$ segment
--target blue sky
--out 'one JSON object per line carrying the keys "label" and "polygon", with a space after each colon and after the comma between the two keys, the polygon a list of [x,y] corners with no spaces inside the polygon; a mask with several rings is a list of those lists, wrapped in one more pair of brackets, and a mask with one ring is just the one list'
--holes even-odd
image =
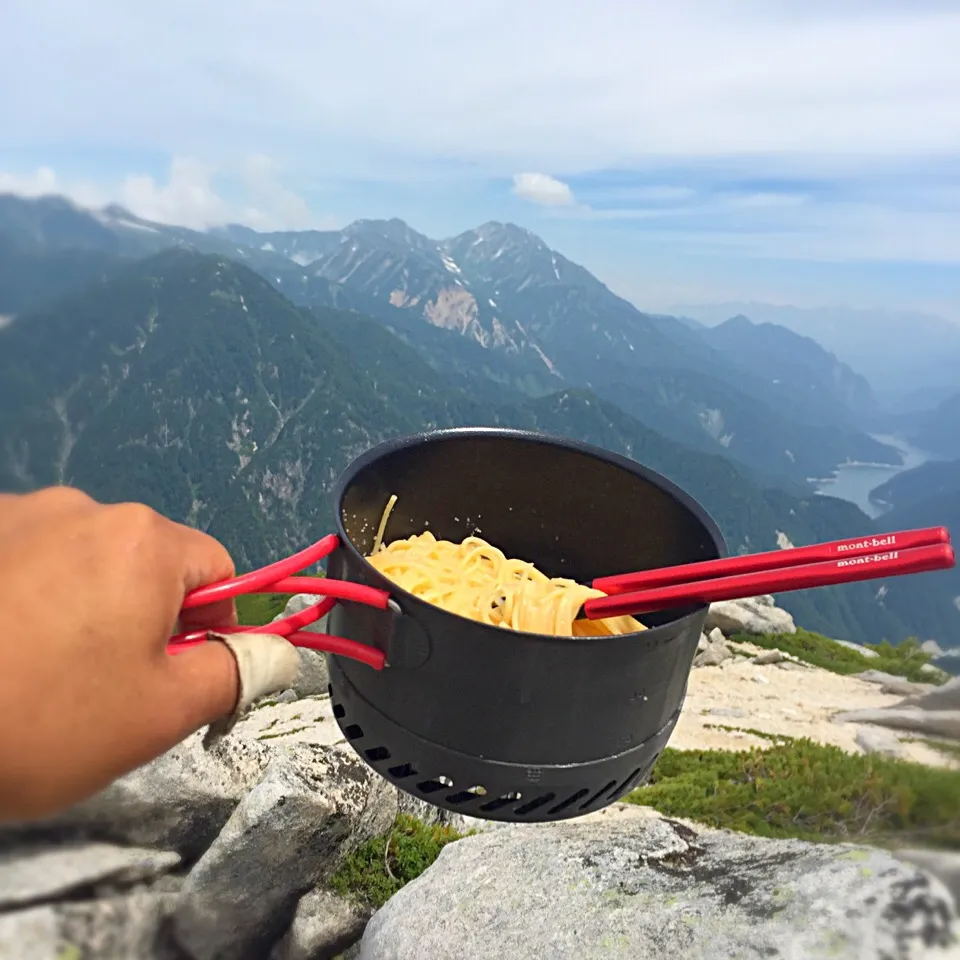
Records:
{"label": "blue sky", "polygon": [[357,218],[400,216],[428,235],[445,236],[493,219],[518,221],[648,310],[683,303],[739,300],[925,309],[960,318],[960,3],[929,0],[698,0],[590,0],[447,0],[355,0],[345,5],[322,0],[171,0],[149,5],[118,0],[5,0],[0,6],[0,88],[9,93],[0,100],[0,189],[24,193],[63,192],[91,206],[118,200],[143,216],[199,227],[233,219],[263,228],[336,227]]}

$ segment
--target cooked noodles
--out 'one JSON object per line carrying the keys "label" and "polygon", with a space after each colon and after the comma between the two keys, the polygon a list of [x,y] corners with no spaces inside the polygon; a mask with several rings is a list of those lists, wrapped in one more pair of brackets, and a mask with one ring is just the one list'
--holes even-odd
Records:
{"label": "cooked noodles", "polygon": [[385,576],[410,593],[450,612],[495,626],[516,631],[562,636],[597,636],[637,632],[646,628],[639,621],[627,616],[596,620],[576,619],[586,600],[607,595],[569,579],[547,577],[531,563],[506,557],[503,552],[479,537],[471,536],[459,543],[437,539],[429,531],[385,544],[384,535],[389,516],[397,499],[395,495],[390,498],[379,525],[369,562]]}

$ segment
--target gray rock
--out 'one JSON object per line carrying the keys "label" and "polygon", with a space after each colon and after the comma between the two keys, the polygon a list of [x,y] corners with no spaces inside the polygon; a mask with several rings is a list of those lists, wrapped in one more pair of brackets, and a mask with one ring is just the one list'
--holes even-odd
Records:
{"label": "gray rock", "polygon": [[880,657],[878,652],[863,645],[851,641],[843,640],[833,640],[837,644],[852,650],[860,654],[864,657],[870,659]]}
{"label": "gray rock", "polygon": [[[316,604],[323,598],[312,594],[298,594],[291,597],[287,602],[283,610],[272,622],[301,612],[308,607]],[[303,628],[305,632],[326,633],[328,617],[326,615],[314,623]]]}
{"label": "gray rock", "polygon": [[723,601],[711,604],[706,619],[706,628],[711,630],[717,628],[726,636],[739,633],[754,634],[791,634],[797,632],[792,616],[786,611],[776,607],[771,596],[762,596],[731,601]]}
{"label": "gray rock", "polygon": [[956,710],[933,711],[920,709],[915,707],[898,705],[890,708],[870,708],[836,714],[833,719],[839,722],[866,723],[954,740],[960,740],[960,711]]}
{"label": "gray rock", "polygon": [[328,746],[346,741],[333,715],[332,706],[329,696],[295,699],[285,703],[278,702],[252,710],[235,726],[233,736],[259,741],[275,752],[283,750],[288,744],[297,742]]}
{"label": "gray rock", "polygon": [[715,627],[708,632],[707,638],[710,643],[723,643],[726,639],[723,633],[720,629]]}
{"label": "gray rock", "polygon": [[904,701],[900,706],[913,705],[919,709],[940,711],[947,710],[960,710],[960,677],[956,677],[941,686],[934,686],[928,687],[927,692]]}
{"label": "gray rock", "polygon": [[368,922],[374,911],[340,895],[328,890],[317,889],[309,892],[300,900],[289,931],[270,954],[270,960],[331,960],[359,941]]}
{"label": "gray rock", "polygon": [[808,666],[802,662],[789,659],[785,659],[775,664],[779,670],[792,671],[798,671],[807,670]]}
{"label": "gray rock", "polygon": [[[165,924],[172,913],[176,899],[176,894],[139,890],[125,895],[94,900],[60,904],[57,908],[61,936],[80,951],[79,955],[88,958],[103,958],[133,960],[186,960],[182,952],[169,939]],[[65,953],[64,960],[72,955]]]}
{"label": "gray rock", "polygon": [[709,647],[702,653],[696,655],[693,662],[693,667],[718,666],[725,661],[731,659],[734,655],[725,643],[711,643]]}
{"label": "gray rock", "polygon": [[899,679],[897,676],[883,671],[873,669],[869,669],[858,673],[852,674],[854,678],[870,683],[883,684]]}
{"label": "gray rock", "polygon": [[70,958],[71,946],[76,956],[76,948],[63,940],[60,935],[57,914],[51,906],[43,906],[0,915],[0,960],[57,960]]}
{"label": "gray rock", "polygon": [[770,650],[765,650],[761,653],[751,658],[750,662],[757,665],[770,665],[780,663],[788,659],[786,655],[778,649],[772,649]]}
{"label": "gray rock", "polygon": [[[328,693],[329,673],[326,655],[322,652],[300,648],[298,651],[301,663],[299,674],[293,688],[298,697],[314,696]],[[298,594],[290,598],[281,614],[273,620],[277,620],[301,612],[308,607],[316,604],[320,598],[310,594]],[[305,632],[323,633],[327,631],[328,616],[324,616],[318,621],[303,628]]]}
{"label": "gray rock", "polygon": [[748,716],[747,712],[741,708],[719,707],[714,707],[707,710],[708,715],[713,716],[733,718],[744,718]]}
{"label": "gray rock", "polygon": [[274,698],[274,703],[288,703],[297,701],[299,697],[297,693],[292,687],[283,691]]}
{"label": "gray rock", "polygon": [[55,900],[81,889],[105,883],[127,886],[177,868],[182,858],[176,853],[137,848],[127,848],[101,843],[78,843],[67,846],[39,848],[25,847],[0,855],[0,909]]}
{"label": "gray rock", "polygon": [[191,870],[180,893],[174,917],[174,931],[177,942],[196,960],[244,960],[264,957],[289,926],[300,898],[334,868],[348,841],[355,844],[376,832],[384,832],[393,820],[389,800],[394,794],[384,780],[375,785],[373,773],[358,759],[334,748],[311,747],[292,744],[272,760],[262,779],[241,801],[213,844]]}
{"label": "gray rock", "polygon": [[920,868],[927,873],[938,878],[950,892],[954,899],[954,904],[960,904],[960,853],[954,851],[912,848],[893,850],[894,855],[899,859]]}
{"label": "gray rock", "polygon": [[904,678],[898,678],[881,686],[881,693],[895,695],[905,697],[911,697],[923,694],[931,688],[930,684],[911,681]]}
{"label": "gray rock", "polygon": [[700,653],[704,652],[710,645],[710,641],[706,634],[701,633],[698,643],[697,652]]}
{"label": "gray rock", "polygon": [[941,883],[881,851],[843,845],[819,845],[689,828],[668,820],[625,819],[619,823],[569,823],[483,834],[448,846],[428,872],[396,894],[370,921],[361,943],[360,960],[420,960],[425,957],[487,960],[491,957],[544,957],[553,960],[593,960],[597,958],[708,960],[715,958],[829,958],[864,960],[945,956],[944,950],[956,945],[956,917],[952,899]]}
{"label": "gray rock", "polygon": [[882,671],[871,669],[852,675],[857,679],[876,684],[881,685],[882,691],[902,696],[914,696],[932,691],[937,689],[933,684],[921,683],[910,681],[903,677]]}
{"label": "gray rock", "polygon": [[887,730],[865,727],[858,730],[855,737],[855,741],[866,754],[878,754],[890,757],[900,757],[903,752],[902,745],[896,735]]}
{"label": "gray rock", "polygon": [[202,748],[200,731],[156,760],[119,779],[99,794],[56,817],[39,824],[16,824],[0,826],[0,843],[8,843],[20,836],[78,837],[176,851],[189,858],[199,855],[213,840],[241,798],[259,779],[270,758],[270,749],[267,744],[230,734],[208,752]]}
{"label": "gray rock", "polygon": [[329,680],[329,669],[325,653],[308,649],[298,648],[301,664],[299,673],[294,688],[298,696],[303,697],[324,694],[328,694]]}

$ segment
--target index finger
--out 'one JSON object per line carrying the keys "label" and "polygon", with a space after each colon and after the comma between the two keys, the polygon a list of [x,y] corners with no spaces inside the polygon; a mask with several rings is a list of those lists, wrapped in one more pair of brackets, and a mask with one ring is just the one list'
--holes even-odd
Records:
{"label": "index finger", "polygon": [[[235,565],[228,551],[218,540],[201,531],[170,521],[172,546],[176,553],[182,576],[183,594],[181,598],[194,589],[231,578],[235,575]],[[185,630],[233,625],[237,623],[236,607],[233,599],[225,599],[203,606],[183,611],[180,616],[181,627]]]}

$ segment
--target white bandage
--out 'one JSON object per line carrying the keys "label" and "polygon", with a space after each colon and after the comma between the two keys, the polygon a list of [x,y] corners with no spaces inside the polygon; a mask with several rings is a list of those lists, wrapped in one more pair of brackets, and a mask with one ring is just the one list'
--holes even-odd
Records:
{"label": "white bandage", "polygon": [[231,714],[211,724],[204,739],[204,746],[208,748],[228,732],[255,700],[267,694],[279,692],[294,686],[300,669],[300,658],[296,648],[284,638],[274,634],[249,633],[223,634],[208,632],[208,639],[221,642],[231,651],[237,665],[239,681],[239,693],[237,702]]}

